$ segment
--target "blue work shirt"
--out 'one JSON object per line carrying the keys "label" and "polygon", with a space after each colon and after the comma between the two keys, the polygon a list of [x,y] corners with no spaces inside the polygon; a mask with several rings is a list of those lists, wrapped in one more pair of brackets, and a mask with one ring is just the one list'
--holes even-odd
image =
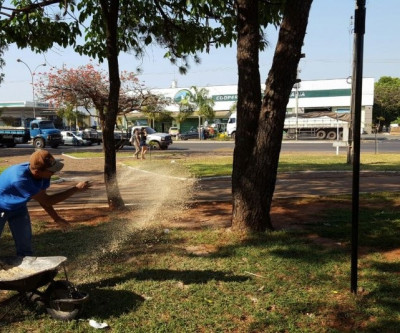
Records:
{"label": "blue work shirt", "polygon": [[24,207],[29,200],[35,195],[41,191],[48,188],[50,185],[50,179],[34,179],[29,167],[29,163],[22,163],[9,167],[0,174],[0,210],[12,211]]}

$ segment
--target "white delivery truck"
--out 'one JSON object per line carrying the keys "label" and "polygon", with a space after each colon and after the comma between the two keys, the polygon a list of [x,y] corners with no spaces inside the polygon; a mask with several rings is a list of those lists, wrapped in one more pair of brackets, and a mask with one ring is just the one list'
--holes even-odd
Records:
{"label": "white delivery truck", "polygon": [[[287,114],[285,118],[284,129],[287,138],[296,138],[296,132],[298,137],[314,137],[320,139],[334,140],[338,139],[338,134],[340,140],[347,141],[348,137],[350,121],[350,113],[343,114],[332,112],[311,112],[309,113],[304,113],[296,115],[294,114]],[[236,111],[228,118],[227,128],[227,132],[230,137],[235,138],[236,130]]]}
{"label": "white delivery truck", "polygon": [[228,120],[226,127],[227,134],[234,139],[235,139],[236,125],[236,117],[237,113],[235,112],[231,114]]}

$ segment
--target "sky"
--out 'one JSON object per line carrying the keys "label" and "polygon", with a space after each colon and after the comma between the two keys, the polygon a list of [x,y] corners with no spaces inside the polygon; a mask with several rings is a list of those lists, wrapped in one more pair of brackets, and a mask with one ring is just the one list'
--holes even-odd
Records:
{"label": "sky", "polygon": [[[302,52],[306,55],[299,63],[299,79],[310,80],[346,78],[352,74],[353,42],[353,27],[351,23],[355,8],[356,0],[314,0],[311,10]],[[138,65],[143,69],[138,79],[148,88],[170,88],[174,79],[179,87],[229,85],[237,85],[236,47],[228,48],[211,49],[209,54],[200,54],[201,64],[192,63],[187,75],[181,75],[176,67],[163,57],[165,50],[153,46],[147,49],[145,58],[140,61],[132,55],[124,54],[120,56],[120,69],[135,72]],[[363,77],[373,77],[377,82],[381,76],[400,77],[400,45],[399,41],[400,23],[400,0],[366,0],[366,31],[364,37]],[[35,74],[33,78],[52,67],[61,67],[74,68],[89,63],[90,58],[78,55],[72,49],[54,48],[42,54],[36,54],[27,49],[21,50],[11,45],[4,55],[6,65],[3,69],[6,78],[0,86],[0,102],[13,101],[32,101],[32,77],[27,66],[16,60],[21,58]],[[260,70],[262,82],[266,80],[272,61],[278,35],[278,31],[273,27],[267,29],[267,36],[270,46],[260,56]],[[40,65],[46,62],[46,68]]]}

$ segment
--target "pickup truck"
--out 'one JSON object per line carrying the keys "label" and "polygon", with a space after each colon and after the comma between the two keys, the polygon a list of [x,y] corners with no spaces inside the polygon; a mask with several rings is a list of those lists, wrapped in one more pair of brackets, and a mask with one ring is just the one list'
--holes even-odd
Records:
{"label": "pickup truck", "polygon": [[173,143],[171,135],[166,133],[162,133],[156,132],[153,128],[146,126],[133,126],[131,130],[131,134],[132,136],[134,129],[139,129],[139,131],[143,128],[145,128],[147,133],[147,141],[146,139],[147,144],[152,148],[150,149],[159,149],[164,150],[168,149],[168,146]]}
{"label": "pickup truck", "polygon": [[36,148],[42,148],[49,146],[53,148],[57,148],[63,142],[60,130],[56,129],[52,121],[48,120],[39,119],[35,119],[30,122],[29,127],[22,127],[0,126],[0,145],[8,147],[15,147],[16,144],[22,144],[31,141]]}
{"label": "pickup truck", "polygon": [[100,145],[102,141],[102,133],[97,131],[96,130],[91,128],[89,128],[82,130],[79,134],[81,135],[82,139],[87,141],[91,144],[96,144]]}

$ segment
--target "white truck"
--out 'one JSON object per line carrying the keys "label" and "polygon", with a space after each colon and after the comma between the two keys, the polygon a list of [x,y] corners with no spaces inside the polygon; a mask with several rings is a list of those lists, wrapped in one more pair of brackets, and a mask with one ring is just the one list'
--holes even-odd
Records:
{"label": "white truck", "polygon": [[226,127],[227,134],[234,139],[235,139],[236,129],[236,119],[237,113],[235,112],[231,114],[228,120]]}
{"label": "white truck", "polygon": [[[294,114],[290,114],[286,115],[284,126],[284,130],[287,138],[296,138],[296,134],[302,137],[306,136],[321,139],[335,140],[338,139],[338,134],[340,140],[347,140],[350,121],[350,113],[343,114],[331,112],[311,112],[309,113],[304,113],[296,115]],[[236,131],[236,111],[228,118],[227,129],[227,134],[234,139]]]}
{"label": "white truck", "polygon": [[146,141],[150,148],[154,150],[165,150],[169,148],[167,147],[173,143],[172,138],[170,134],[157,132],[149,126],[133,126],[132,128],[127,130],[127,132],[119,131],[114,131],[115,144],[116,152],[122,148],[126,145],[131,145],[130,140],[131,136],[132,136],[135,129],[141,129],[145,128],[147,133],[147,139]]}
{"label": "white truck", "polygon": [[309,113],[304,113],[296,115],[287,115],[285,119],[284,130],[288,138],[295,138],[297,129],[297,136],[303,136],[314,137],[321,140],[325,139],[330,140],[337,140],[339,134],[339,139],[347,140],[350,123],[350,114],[348,113],[343,114],[332,112],[311,112]]}
{"label": "white truck", "polygon": [[165,150],[169,148],[167,147],[173,143],[172,138],[170,134],[157,132],[155,130],[148,126],[133,126],[131,130],[131,135],[132,135],[135,129],[140,129],[145,128],[147,133],[147,144],[153,149],[158,149]]}

